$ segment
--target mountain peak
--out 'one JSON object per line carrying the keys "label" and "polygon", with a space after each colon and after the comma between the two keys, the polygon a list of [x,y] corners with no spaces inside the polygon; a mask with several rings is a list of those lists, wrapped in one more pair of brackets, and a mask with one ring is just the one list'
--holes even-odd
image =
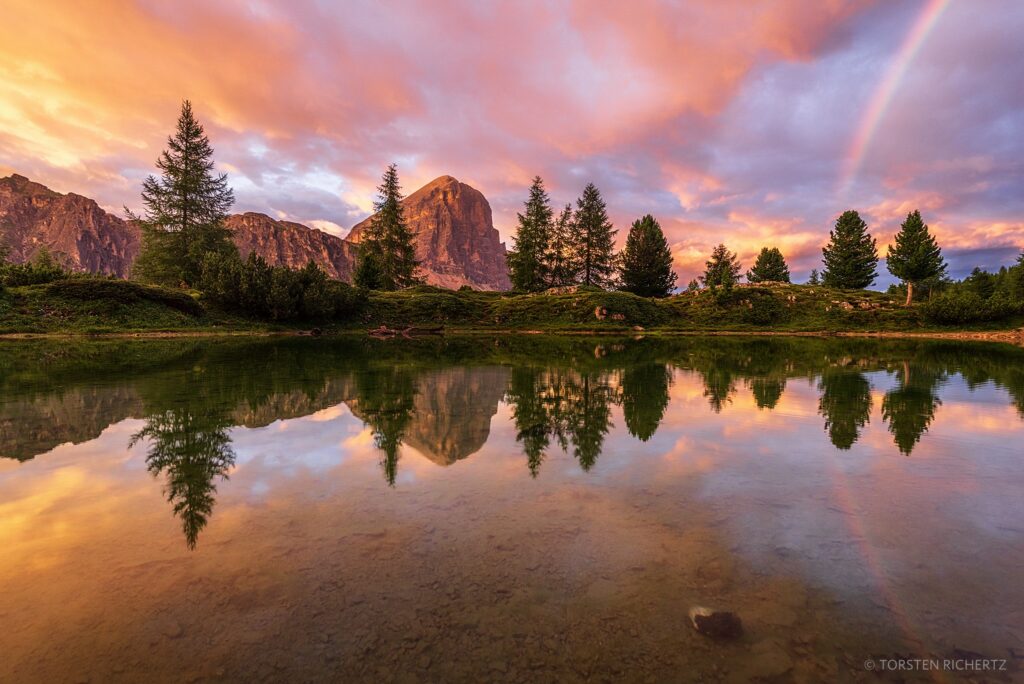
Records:
{"label": "mountain peak", "polygon": [[[463,285],[484,289],[508,289],[510,285],[505,258],[505,249],[493,224],[491,208],[484,195],[478,190],[448,175],[442,175],[409,195],[402,202],[405,218],[414,236],[416,254],[427,283],[450,288],[457,288]],[[354,226],[348,236],[348,240],[359,243],[362,233],[370,224],[372,216]]]}

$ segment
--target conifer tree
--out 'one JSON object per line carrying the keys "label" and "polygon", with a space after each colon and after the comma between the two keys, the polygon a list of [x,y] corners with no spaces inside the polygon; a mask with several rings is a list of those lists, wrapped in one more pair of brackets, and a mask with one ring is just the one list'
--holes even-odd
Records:
{"label": "conifer tree", "polygon": [[545,266],[549,287],[558,287],[572,284],[576,282],[577,273],[570,249],[573,230],[573,216],[571,204],[567,204],[552,225],[548,248],[545,258]]}
{"label": "conifer tree", "polygon": [[701,288],[700,283],[698,279],[695,278],[690,280],[687,286],[687,291],[693,293],[698,292]]}
{"label": "conifer tree", "polygon": [[821,284],[819,273],[817,269],[812,269],[807,284],[813,286],[817,286]]}
{"label": "conifer tree", "polygon": [[790,282],[790,271],[781,252],[777,247],[763,247],[757,257],[754,265],[746,274],[747,281],[751,283],[764,282]]}
{"label": "conifer tree", "polygon": [[621,259],[621,271],[622,289],[644,297],[664,297],[669,295],[675,286],[677,276],[672,268],[672,256],[666,239],[657,221],[649,214],[634,222],[630,229]]}
{"label": "conifer tree", "polygon": [[231,232],[222,224],[235,198],[224,174],[216,175],[213,170],[213,150],[201,124],[195,118],[190,102],[185,100],[178,120],[176,133],[168,139],[167,145],[156,164],[161,173],[160,179],[150,175],[143,183],[142,198],[145,209],[142,219],[129,212],[129,218],[139,221],[141,229],[141,250],[133,269],[135,277],[146,281],[175,286],[182,284],[194,286],[200,281],[203,259],[210,253],[236,254],[237,250],[231,239]]}
{"label": "conifer tree", "polygon": [[895,245],[889,245],[887,253],[887,269],[896,277],[906,283],[907,289],[906,306],[912,302],[914,284],[933,279],[941,278],[945,273],[947,268],[936,240],[929,232],[927,225],[923,223],[920,212],[916,210],[907,215],[906,219],[901,225],[900,231],[895,237]]}
{"label": "conifer tree", "polygon": [[542,179],[537,175],[533,180],[523,212],[518,214],[518,228],[514,238],[515,246],[509,253],[507,258],[512,285],[515,289],[530,292],[540,291],[548,287],[549,275],[547,271],[553,215],[548,194],[544,188]]}
{"label": "conifer tree", "polygon": [[720,244],[714,248],[710,259],[706,263],[706,269],[701,279],[705,286],[713,288],[720,286],[727,288],[731,287],[737,282],[741,268],[735,253],[729,251],[724,244]]}
{"label": "conifer tree", "polygon": [[376,283],[381,290],[394,290],[406,288],[421,282],[416,273],[419,263],[416,259],[412,233],[406,224],[396,164],[392,163],[386,170],[378,187],[379,196],[374,205],[375,212],[361,244],[357,271],[362,285],[368,287]]}
{"label": "conifer tree", "polygon": [[824,273],[821,280],[825,286],[842,289],[864,289],[871,285],[877,276],[876,268],[878,260],[876,242],[867,231],[867,226],[856,210],[846,210],[836,221],[834,229],[830,233],[830,242],[823,250]]}
{"label": "conifer tree", "polygon": [[578,200],[573,225],[572,254],[579,273],[579,282],[584,285],[592,285],[604,287],[611,283],[615,270],[614,237],[616,233],[608,217],[605,204],[598,189],[593,183],[589,183]]}

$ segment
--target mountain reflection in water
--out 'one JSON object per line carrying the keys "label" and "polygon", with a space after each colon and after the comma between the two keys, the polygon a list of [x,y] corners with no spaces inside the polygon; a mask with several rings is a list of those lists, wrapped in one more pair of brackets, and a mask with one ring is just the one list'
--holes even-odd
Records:
{"label": "mountain reflection in water", "polygon": [[[1014,483],[1024,483],[1013,446],[1024,432],[1024,351],[1008,346],[929,341],[769,338],[628,339],[478,337],[384,341],[354,338],[6,344],[0,350],[0,481],[11,553],[47,567],[71,552],[42,549],[36,519],[62,507],[27,503],[59,496],[71,504],[132,498],[134,510],[149,512],[159,483],[164,517],[176,519],[178,547],[198,564],[207,543],[224,552],[239,541],[239,525],[265,507],[287,513],[308,497],[318,507],[303,515],[323,522],[322,551],[359,565],[386,558],[436,563],[451,549],[491,558],[511,514],[533,521],[537,537],[519,550],[545,559],[576,551],[554,575],[545,575],[543,560],[529,560],[542,582],[568,582],[563,599],[518,574],[505,580],[526,583],[522,599],[544,624],[594,629],[582,604],[635,600],[638,624],[666,626],[690,607],[678,604],[671,616],[652,607],[669,591],[700,593],[691,600],[737,602],[756,634],[758,624],[788,631],[802,620],[826,626],[848,596],[882,595],[873,604],[902,631],[900,647],[939,648],[907,615],[939,619],[956,639],[988,609],[992,621],[956,647],[1024,653],[1017,590],[1001,584],[1021,561],[1020,503],[1006,498]],[[354,506],[348,516],[408,514],[434,520],[488,490],[483,474],[496,488],[459,529],[438,531],[439,522],[427,524],[422,543],[407,539],[409,558],[371,526],[346,533],[351,552],[331,546],[330,533],[347,525],[332,518],[328,502]],[[880,543],[865,506],[884,497],[922,540]],[[929,576],[927,552],[942,535],[961,544],[940,563],[957,580],[964,599],[950,600],[942,580]],[[906,605],[894,597],[888,581],[909,571],[929,599]],[[605,539],[580,548],[580,506],[603,519]],[[646,565],[605,546],[613,539],[642,555],[682,544],[677,555]],[[803,596],[824,588],[833,593],[812,608],[804,598],[767,610],[770,592]],[[264,521],[251,529],[283,544],[304,525],[295,519],[280,530]],[[66,492],[118,467],[125,473],[78,500]],[[502,562],[479,569],[474,591],[494,591]],[[1005,555],[985,568],[966,569],[967,557],[997,548]],[[794,554],[811,581],[805,586],[766,572],[790,572]],[[339,665],[295,674],[300,678],[358,674]],[[353,468],[364,454],[374,459],[375,481],[364,481]],[[813,660],[803,676],[832,678],[832,665]],[[12,561],[0,565],[0,577],[29,584]],[[319,473],[299,492],[286,483],[300,472]],[[978,603],[975,594],[989,590],[998,583],[1003,597]],[[282,553],[316,554],[317,543],[302,544]],[[369,570],[351,585],[357,594],[372,582]],[[137,490],[136,462],[153,485]],[[0,615],[22,616],[20,603],[6,610],[0,600]],[[947,530],[934,520],[939,509],[953,520]],[[740,582],[741,557],[756,569]],[[515,497],[515,510],[502,508],[500,496]],[[353,480],[327,485],[341,471]],[[288,491],[289,505],[278,502],[274,493]],[[42,485],[49,472],[63,484]],[[786,641],[785,658],[799,654]],[[566,674],[552,664],[550,677]],[[682,620],[669,631],[689,629]]]}

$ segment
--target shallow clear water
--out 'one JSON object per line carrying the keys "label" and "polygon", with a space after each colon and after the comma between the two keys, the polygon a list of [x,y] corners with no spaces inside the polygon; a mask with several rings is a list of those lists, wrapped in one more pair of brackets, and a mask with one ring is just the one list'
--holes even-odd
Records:
{"label": "shallow clear water", "polygon": [[[0,681],[736,681],[1015,680],[1024,659],[1024,351],[1004,346],[901,341],[741,338],[629,340],[478,337],[420,341],[302,339],[5,344],[0,352]],[[722,642],[696,633],[686,615],[696,605],[736,612],[744,624],[742,639]],[[883,671],[895,658],[1003,661],[1006,672]]]}

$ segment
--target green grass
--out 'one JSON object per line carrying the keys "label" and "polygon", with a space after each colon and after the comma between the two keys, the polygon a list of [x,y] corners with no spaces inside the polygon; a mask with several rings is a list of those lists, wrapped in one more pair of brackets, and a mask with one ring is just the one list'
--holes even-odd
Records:
{"label": "green grass", "polygon": [[361,312],[343,320],[278,325],[219,312],[203,304],[199,294],[104,278],[75,278],[45,284],[9,288],[0,292],[0,333],[40,333],[79,334],[156,332],[260,332],[308,329],[316,326],[332,332],[359,331],[382,325],[393,327],[440,325],[453,330],[499,330],[582,331],[620,333],[642,328],[649,331],[684,332],[872,332],[988,330],[1013,329],[1024,325],[1024,317],[1018,316],[1002,321],[943,327],[925,322],[921,305],[905,307],[897,297],[870,291],[842,291],[804,285],[735,287],[732,291],[685,293],[661,300],[643,298],[627,293],[578,288],[558,293],[523,294],[446,290],[425,285],[399,292],[373,292]]}
{"label": "green grass", "polygon": [[95,333],[196,330],[238,323],[209,316],[200,303],[187,293],[125,281],[97,278],[76,278],[44,284],[9,288],[0,295],[0,333]]}
{"label": "green grass", "polygon": [[454,292],[427,287],[398,292],[372,293],[365,313],[356,324],[397,326],[439,323],[454,328],[625,332],[641,327],[647,330],[690,332],[755,332],[772,331],[795,332],[835,332],[850,331],[873,332],[1012,329],[1024,325],[1024,316],[976,325],[943,327],[927,323],[919,303],[907,308],[900,299],[880,292],[855,290],[847,291],[800,285],[779,286],[740,286],[729,291],[686,293],[663,299],[647,299],[623,292],[609,292],[586,288],[555,294],[520,294],[484,292]]}

